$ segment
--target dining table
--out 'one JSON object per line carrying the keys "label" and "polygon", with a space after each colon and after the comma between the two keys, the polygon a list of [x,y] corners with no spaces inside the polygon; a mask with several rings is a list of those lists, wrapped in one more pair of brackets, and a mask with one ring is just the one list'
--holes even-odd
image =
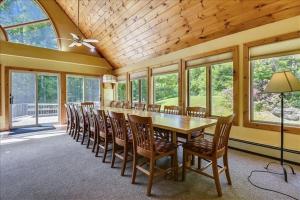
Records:
{"label": "dining table", "polygon": [[190,140],[193,132],[199,131],[212,126],[216,125],[217,121],[216,119],[208,118],[192,117],[184,115],[177,115],[162,113],[129,109],[109,107],[100,107],[100,110],[103,110],[107,112],[113,111],[112,112],[124,113],[124,114],[127,119],[127,115],[135,115],[145,117],[152,117],[152,123],[154,128],[158,128],[166,130],[172,133],[172,142],[177,145],[177,133],[184,135],[187,140]]}

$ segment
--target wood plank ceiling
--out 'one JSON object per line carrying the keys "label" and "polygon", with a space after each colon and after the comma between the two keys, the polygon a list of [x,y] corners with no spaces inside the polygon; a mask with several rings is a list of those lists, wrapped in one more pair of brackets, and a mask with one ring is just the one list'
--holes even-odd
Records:
{"label": "wood plank ceiling", "polygon": [[[116,68],[120,67],[146,59],[162,55],[226,35],[287,18],[299,15],[300,11],[300,0],[80,0],[80,14],[79,27],[83,34],[88,38],[96,38],[100,41],[96,46],[106,59]],[[56,0],[71,19],[77,24],[77,0]]]}

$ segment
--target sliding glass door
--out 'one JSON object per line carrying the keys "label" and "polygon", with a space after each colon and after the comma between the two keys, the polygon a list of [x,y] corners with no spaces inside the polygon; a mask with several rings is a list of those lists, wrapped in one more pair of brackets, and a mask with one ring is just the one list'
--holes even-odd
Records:
{"label": "sliding glass door", "polygon": [[11,91],[10,95],[11,113],[11,127],[15,127],[34,126],[41,124],[52,124],[58,122],[59,106],[59,79],[57,75],[53,74],[44,74],[32,72],[11,71]]}

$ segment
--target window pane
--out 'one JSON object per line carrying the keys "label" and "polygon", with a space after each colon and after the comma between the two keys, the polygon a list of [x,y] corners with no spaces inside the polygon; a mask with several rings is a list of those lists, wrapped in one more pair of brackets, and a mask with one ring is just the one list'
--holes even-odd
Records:
{"label": "window pane", "polygon": [[147,79],[141,79],[141,101],[145,103],[147,103],[148,99],[148,90],[147,83]]}
{"label": "window pane", "polygon": [[198,67],[200,68],[195,68],[188,70],[189,76],[189,106],[198,106],[206,108],[206,67]]}
{"label": "window pane", "polygon": [[117,85],[117,99],[120,101],[125,101],[126,99],[126,83],[120,83],[120,81]]}
{"label": "window pane", "polygon": [[30,22],[44,19],[48,18],[45,14],[43,10],[32,0],[4,0],[4,2],[0,4],[0,18],[1,26],[8,26],[13,25]]}
{"label": "window pane", "polygon": [[57,43],[56,36],[54,32],[53,28],[50,22],[46,22],[42,23],[37,23],[29,25],[6,30],[9,40],[9,41],[17,43],[21,43],[40,47],[55,49],[57,49]]}
{"label": "window pane", "polygon": [[139,102],[139,80],[133,80],[132,82],[131,80],[132,92],[132,102]]}
{"label": "window pane", "polygon": [[[300,54],[293,55],[270,58],[254,60],[251,61],[252,87],[252,92],[251,90],[252,98],[252,107],[251,105],[252,114],[251,119],[257,121],[276,123],[280,123],[280,118],[281,108],[280,99],[278,94],[270,94],[264,93],[264,90],[273,73],[286,70],[291,70],[296,77],[300,79]],[[285,123],[300,126],[300,92],[295,92],[293,93],[285,93]]]}
{"label": "window pane", "polygon": [[233,113],[233,63],[231,62],[227,62],[229,63],[224,63],[212,65],[211,68],[211,101],[211,114],[215,116],[224,116],[229,115]]}
{"label": "window pane", "polygon": [[160,75],[154,76],[154,103],[159,104],[163,105],[161,106],[168,105],[178,105],[178,73],[174,73],[170,74]]}
{"label": "window pane", "polygon": [[67,102],[70,103],[82,102],[83,100],[83,78],[79,77],[67,77]]}
{"label": "window pane", "polygon": [[100,86],[99,79],[95,78],[89,78],[85,77],[84,80],[84,101],[89,102],[93,102],[97,105],[99,106],[100,104]]}

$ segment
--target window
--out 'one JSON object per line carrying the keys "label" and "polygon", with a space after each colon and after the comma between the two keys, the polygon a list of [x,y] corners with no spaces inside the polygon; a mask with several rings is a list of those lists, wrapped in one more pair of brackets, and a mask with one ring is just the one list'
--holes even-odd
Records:
{"label": "window", "polygon": [[126,83],[124,82],[118,82],[117,85],[117,100],[120,101],[126,101]]}
{"label": "window", "polygon": [[[238,92],[238,88],[234,88],[234,71],[238,71],[238,68],[235,69],[233,60],[237,57],[237,47],[233,47],[218,51],[222,52],[217,54],[213,52],[208,53],[212,55],[198,56],[199,58],[194,59],[186,61],[188,86],[188,106],[198,106],[207,108],[207,113],[211,116],[227,116],[233,114],[233,113],[238,114],[238,100],[233,98]],[[235,124],[237,124],[237,116],[235,119]]]}
{"label": "window", "polygon": [[162,110],[165,104],[166,105],[178,105],[178,75],[178,64],[174,64],[166,66],[152,69],[153,79],[153,85],[154,103],[162,105]]}
{"label": "window", "polygon": [[67,76],[67,102],[70,103],[90,102],[94,102],[97,106],[100,106],[100,83],[98,78],[87,77],[73,76]]}
{"label": "window", "polygon": [[132,103],[138,102],[142,102],[147,103],[148,92],[147,75],[147,71],[138,71],[140,72],[135,72],[130,74],[131,86],[131,99]]}
{"label": "window", "polygon": [[206,100],[207,86],[206,75],[207,71],[205,66],[200,66],[202,67],[194,68],[188,70],[188,74],[189,86],[188,84],[189,92],[189,106],[198,106],[206,108]]}
{"label": "window", "polygon": [[35,0],[4,0],[0,5],[0,24],[6,32],[9,41],[16,43],[20,43],[35,46],[53,49],[58,49],[57,37],[53,26],[49,18]]}
{"label": "window", "polygon": [[[244,45],[245,53],[245,66],[244,75],[245,79],[244,86],[245,87],[244,96],[246,97],[244,105],[244,124],[246,127],[277,131],[280,131],[280,120],[281,108],[279,94],[271,93],[273,94],[264,93],[265,88],[273,73],[287,70],[292,72],[296,77],[300,79],[300,50],[299,46],[300,40],[298,32],[294,32],[283,35],[251,42]],[[285,93],[284,104],[284,112],[285,131],[292,133],[299,133],[300,123],[300,92],[294,92],[292,93]]]}
{"label": "window", "polygon": [[[273,73],[281,71],[288,70],[292,71],[295,76],[300,79],[300,54],[293,54],[289,55],[258,59],[254,59],[250,61],[251,71],[251,121],[256,121],[266,123],[279,123],[281,110],[280,109],[280,99],[278,94],[274,94],[264,93],[264,90]],[[293,93],[286,93],[285,96],[285,123],[296,126],[300,126],[300,92],[295,92]]]}

